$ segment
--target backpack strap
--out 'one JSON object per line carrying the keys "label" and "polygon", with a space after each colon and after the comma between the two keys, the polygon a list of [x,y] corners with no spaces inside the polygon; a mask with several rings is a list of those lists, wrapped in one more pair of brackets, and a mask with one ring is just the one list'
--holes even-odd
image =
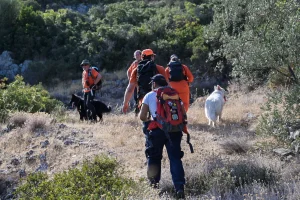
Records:
{"label": "backpack strap", "polygon": [[192,144],[190,142],[190,135],[191,134],[187,133],[187,141],[186,141],[189,146],[191,154],[192,153],[194,153],[194,150]]}
{"label": "backpack strap", "polygon": [[88,75],[92,77],[94,81],[96,78],[97,77],[94,77],[92,72],[92,68],[90,67],[88,71]]}

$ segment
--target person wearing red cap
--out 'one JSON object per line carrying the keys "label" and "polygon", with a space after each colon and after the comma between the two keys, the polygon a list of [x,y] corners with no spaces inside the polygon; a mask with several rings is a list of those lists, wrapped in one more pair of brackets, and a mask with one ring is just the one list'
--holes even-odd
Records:
{"label": "person wearing red cap", "polygon": [[181,99],[184,104],[185,110],[188,111],[190,99],[190,93],[189,84],[193,82],[194,78],[193,75],[187,66],[181,63],[177,55],[173,54],[170,58],[170,63],[169,61],[168,65],[165,70],[169,81],[170,86],[176,90],[177,90]]}
{"label": "person wearing red cap", "polygon": [[163,67],[154,63],[155,55],[151,49],[146,49],[142,51],[142,59],[139,63],[138,65],[132,72],[129,79],[129,83],[126,89],[124,96],[123,107],[122,109],[123,113],[127,113],[129,105],[128,104],[134,92],[134,88],[137,87],[137,97],[139,102],[138,104],[140,108],[141,104],[142,100],[146,93],[150,92],[151,90],[151,85],[148,83],[151,81],[151,77],[152,77],[156,74],[161,74],[165,77],[167,78],[164,67]]}

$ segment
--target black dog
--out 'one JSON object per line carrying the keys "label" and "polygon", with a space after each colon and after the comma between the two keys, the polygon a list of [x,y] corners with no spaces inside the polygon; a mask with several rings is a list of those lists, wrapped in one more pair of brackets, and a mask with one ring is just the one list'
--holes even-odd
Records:
{"label": "black dog", "polygon": [[[84,99],[81,97],[75,94],[72,94],[72,99],[71,97],[70,105],[72,105],[73,109],[76,105],[78,111],[80,115],[80,120],[85,120],[89,119],[88,115],[85,109],[84,108]],[[102,121],[103,117],[103,113],[107,113],[111,111],[111,107],[109,106],[107,106],[102,102],[98,100],[94,100],[93,99],[92,104],[95,108],[96,114],[99,118],[100,121]],[[92,119],[96,121],[98,120],[96,119]]]}

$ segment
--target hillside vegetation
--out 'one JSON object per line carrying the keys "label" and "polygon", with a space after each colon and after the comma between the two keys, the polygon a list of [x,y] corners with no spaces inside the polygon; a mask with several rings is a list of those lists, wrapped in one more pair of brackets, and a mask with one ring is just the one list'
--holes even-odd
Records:
{"label": "hillside vegetation", "polygon": [[[160,1],[76,0],[0,0],[0,52],[6,50],[11,51],[15,61],[20,63],[27,59],[34,60],[24,76],[18,76],[7,85],[4,78],[0,83],[0,139],[0,197],[4,199],[18,198],[23,199],[56,199],[61,196],[67,199],[155,199],[172,197],[173,191],[167,161],[164,153],[162,182],[160,191],[150,189],[146,183],[144,141],[139,120],[132,113],[125,115],[119,113],[123,97],[116,97],[114,93],[125,91],[127,80],[125,71],[132,60],[132,54],[137,49],[152,48],[157,55],[156,62],[165,66],[171,54],[175,53],[191,68],[196,77],[204,80],[211,77],[227,81],[229,96],[224,112],[224,120],[215,130],[207,126],[203,108],[206,96],[200,97],[193,93],[194,101],[188,113],[189,127],[195,151],[194,155],[189,153],[187,144],[183,143],[185,154],[183,159],[187,182],[186,187],[187,198],[194,199],[300,199],[299,187],[300,103],[300,57],[300,1],[274,0],[270,1],[210,0],[179,1],[175,0]],[[81,85],[76,82],[81,72],[79,64],[83,58],[90,59],[93,64],[100,67],[103,73],[109,72],[114,75],[113,82],[107,81],[99,98],[106,103],[112,103],[113,113],[104,116],[104,122],[93,124],[78,121],[78,113],[54,98],[68,99],[71,94],[81,90]],[[272,152],[278,147],[287,148],[287,152],[278,156]]]}

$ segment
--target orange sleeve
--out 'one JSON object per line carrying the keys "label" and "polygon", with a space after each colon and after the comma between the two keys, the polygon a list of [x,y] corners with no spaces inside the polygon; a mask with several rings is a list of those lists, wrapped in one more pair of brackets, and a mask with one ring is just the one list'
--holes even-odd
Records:
{"label": "orange sleeve", "polygon": [[185,71],[185,75],[186,75],[188,80],[186,80],[190,83],[193,82],[194,78],[194,77],[190,70],[189,69],[186,65],[183,65]]}
{"label": "orange sleeve", "polygon": [[137,84],[137,68],[133,69],[132,74],[131,72],[129,83],[132,83]]}
{"label": "orange sleeve", "polygon": [[161,65],[156,65],[156,67],[158,71],[158,73],[163,75],[166,79],[168,82],[168,78],[165,71],[164,67],[160,66]]}
{"label": "orange sleeve", "polygon": [[131,74],[133,70],[134,69],[136,64],[135,63],[134,61],[130,66],[127,71],[128,71],[129,74]]}

